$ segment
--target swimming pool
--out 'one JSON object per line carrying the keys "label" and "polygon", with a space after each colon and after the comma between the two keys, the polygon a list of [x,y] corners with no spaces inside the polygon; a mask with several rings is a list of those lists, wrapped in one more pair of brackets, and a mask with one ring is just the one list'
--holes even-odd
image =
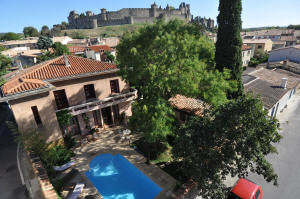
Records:
{"label": "swimming pool", "polygon": [[160,193],[163,190],[125,158],[119,154],[115,155],[109,154],[103,154],[94,158],[90,163],[90,170],[85,174],[93,184],[104,198],[105,199],[152,199]]}

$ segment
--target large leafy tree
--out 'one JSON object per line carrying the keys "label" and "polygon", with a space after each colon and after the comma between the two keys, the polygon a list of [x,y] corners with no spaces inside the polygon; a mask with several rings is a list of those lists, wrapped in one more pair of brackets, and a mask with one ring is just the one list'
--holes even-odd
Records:
{"label": "large leafy tree", "polygon": [[218,30],[216,46],[216,51],[215,55],[216,59],[216,67],[219,71],[223,71],[226,68],[231,70],[231,78],[237,81],[238,85],[238,90],[235,92],[230,94],[232,98],[239,96],[243,93],[243,86],[241,77],[242,73],[242,50],[241,52],[242,40],[240,34],[242,27],[241,15],[242,9],[242,4],[241,0],[219,0],[219,14],[217,18],[218,24]]}
{"label": "large leafy tree", "polygon": [[37,47],[40,49],[46,49],[48,50],[53,44],[52,40],[48,37],[44,36],[40,36],[37,43]]}
{"label": "large leafy tree", "polygon": [[48,26],[44,25],[45,26],[42,26],[40,33],[43,37],[44,36],[50,37],[51,35],[51,34],[50,30]]}
{"label": "large leafy tree", "polygon": [[29,27],[24,27],[23,32],[24,36],[27,37],[38,37],[39,35],[39,33],[37,29],[31,26],[27,26]]}
{"label": "large leafy tree", "polygon": [[223,183],[224,179],[229,176],[246,177],[250,171],[263,176],[269,182],[273,182],[276,186],[277,182],[277,175],[275,174],[271,164],[266,160],[265,156],[269,154],[277,152],[273,144],[278,143],[282,137],[278,132],[279,126],[279,122],[275,119],[270,118],[267,114],[267,110],[264,111],[260,100],[248,95],[243,96],[224,104],[215,109],[207,110],[203,117],[196,117],[190,120],[177,131],[175,145],[173,149],[174,157],[181,162],[183,172],[188,176],[192,178],[199,183],[200,190],[201,195],[205,198],[226,198],[226,187]]}
{"label": "large leafy tree", "polygon": [[70,54],[69,50],[67,46],[62,44],[61,42],[55,42],[52,47],[54,51],[54,55],[57,56],[66,55]]}
{"label": "large leafy tree", "polygon": [[227,71],[223,74],[215,70],[214,53],[214,44],[202,34],[198,27],[191,24],[185,24],[177,19],[168,23],[159,21],[152,25],[148,25],[136,32],[125,34],[117,48],[118,53],[117,60],[121,75],[132,86],[138,89],[139,98],[133,108],[133,116],[130,120],[130,124],[135,123],[139,126],[138,130],[143,133],[148,141],[154,142],[162,139],[171,132],[172,111],[168,104],[168,99],[176,94],[180,94],[192,97],[200,98],[214,105],[217,105],[226,102],[226,92],[231,87],[230,82],[225,80],[228,76]]}

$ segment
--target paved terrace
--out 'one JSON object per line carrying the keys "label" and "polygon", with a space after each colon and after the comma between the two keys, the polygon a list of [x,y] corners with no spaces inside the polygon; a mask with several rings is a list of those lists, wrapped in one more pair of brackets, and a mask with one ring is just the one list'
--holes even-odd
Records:
{"label": "paved terrace", "polygon": [[87,195],[93,195],[98,194],[97,190],[88,179],[85,174],[89,169],[89,163],[95,156],[106,153],[116,154],[120,154],[126,158],[153,181],[163,189],[162,192],[154,199],[165,199],[170,198],[171,193],[175,186],[177,181],[172,177],[155,165],[150,165],[146,164],[146,158],[140,154],[132,148],[129,145],[128,141],[121,140],[121,135],[117,131],[117,129],[111,131],[105,131],[100,133],[99,137],[96,141],[88,143],[84,146],[78,147],[75,151],[76,154],[75,159],[76,163],[75,168],[81,173],[80,178],[75,181],[82,180],[85,184],[85,188],[83,192],[81,197],[83,198]]}

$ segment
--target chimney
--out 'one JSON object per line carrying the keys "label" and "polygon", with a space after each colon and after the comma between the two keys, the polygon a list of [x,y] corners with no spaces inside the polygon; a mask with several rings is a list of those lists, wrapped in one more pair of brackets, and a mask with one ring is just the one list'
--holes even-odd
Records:
{"label": "chimney", "polygon": [[71,66],[68,59],[66,55],[64,55],[64,59],[66,67],[70,67]]}
{"label": "chimney", "polygon": [[286,78],[282,78],[281,87],[284,89],[286,89],[286,87],[288,79]]}

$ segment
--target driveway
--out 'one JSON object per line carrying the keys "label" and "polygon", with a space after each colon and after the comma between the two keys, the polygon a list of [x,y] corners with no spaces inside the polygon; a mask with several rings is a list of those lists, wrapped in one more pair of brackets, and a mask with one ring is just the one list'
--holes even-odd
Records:
{"label": "driveway", "polygon": [[[0,194],[1,199],[27,199],[25,188],[22,184],[17,164],[17,144],[13,140],[13,138],[10,132],[7,128],[3,120],[0,120]],[[1,111],[1,115],[8,116]]]}
{"label": "driveway", "polygon": [[276,147],[279,153],[278,155],[269,155],[267,158],[273,165],[274,168],[279,177],[279,186],[277,187],[273,186],[273,184],[268,183],[260,176],[253,174],[249,176],[249,179],[253,181],[262,186],[263,192],[263,199],[299,199],[300,197],[300,134],[300,97],[299,92],[293,100],[294,100],[283,113],[279,114],[278,118],[281,124],[282,132],[283,138],[280,143],[276,145]]}

